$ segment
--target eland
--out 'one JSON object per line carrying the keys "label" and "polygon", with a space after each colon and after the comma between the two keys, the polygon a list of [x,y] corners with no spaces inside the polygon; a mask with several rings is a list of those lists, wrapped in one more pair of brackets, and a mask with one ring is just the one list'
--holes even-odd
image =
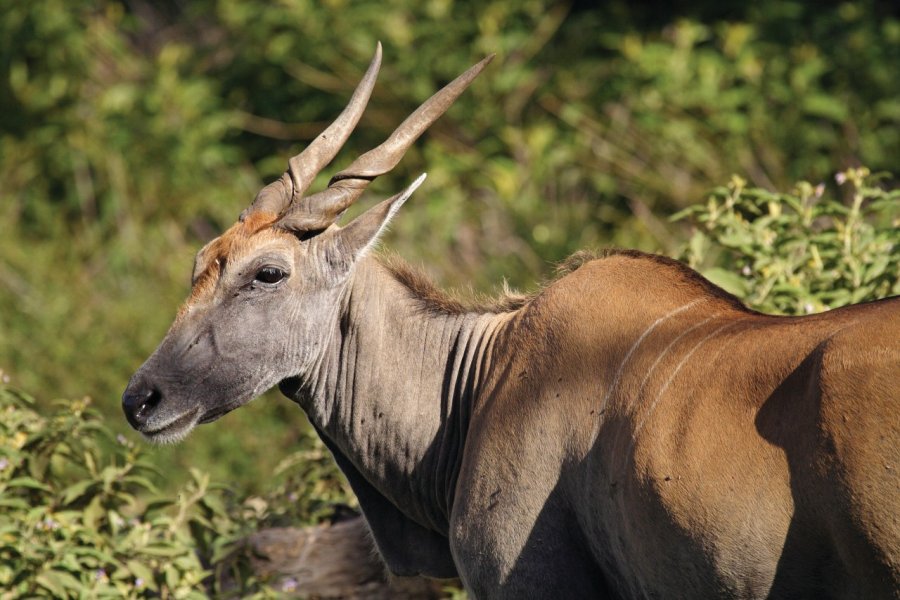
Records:
{"label": "eland", "polygon": [[332,160],[355,126],[371,94],[381,59],[381,46],[343,113],[261,192],[235,225],[201,249],[195,259],[191,293],[158,348],[131,378],[122,400],[129,423],[151,441],[180,441],[198,424],[211,422],[275,386],[304,410],[356,493],[380,554],[393,574],[460,578],[473,598],[900,598],[900,299],[893,298],[802,317],[760,315],[676,260],[632,251],[579,254],[566,261],[559,276],[535,294],[476,305],[454,300],[401,262],[373,255],[372,248],[397,211],[425,177],[341,227],[335,223],[374,178],[391,170],[411,145],[455,100],[491,59],[480,62],[426,101],[385,142],[333,177],[326,190],[305,195],[316,174]]}

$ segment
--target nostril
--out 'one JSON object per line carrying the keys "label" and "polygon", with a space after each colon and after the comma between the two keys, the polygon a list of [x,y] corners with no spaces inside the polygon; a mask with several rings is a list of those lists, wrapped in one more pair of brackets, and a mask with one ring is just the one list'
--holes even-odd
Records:
{"label": "nostril", "polygon": [[154,410],[161,400],[162,397],[160,392],[153,387],[145,397],[142,404],[138,408],[136,415],[139,419],[147,416]]}
{"label": "nostril", "polygon": [[162,395],[160,391],[153,387],[141,388],[133,388],[129,387],[125,392],[122,399],[123,405],[123,410],[128,421],[136,429],[140,429],[147,421],[162,399]]}

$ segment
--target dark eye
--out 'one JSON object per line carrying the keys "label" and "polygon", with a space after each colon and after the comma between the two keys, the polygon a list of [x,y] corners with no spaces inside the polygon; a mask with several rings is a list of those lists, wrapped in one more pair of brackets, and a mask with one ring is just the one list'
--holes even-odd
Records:
{"label": "dark eye", "polygon": [[264,267],[257,272],[255,276],[255,280],[261,282],[269,284],[275,284],[282,280],[287,275],[284,271],[275,267]]}

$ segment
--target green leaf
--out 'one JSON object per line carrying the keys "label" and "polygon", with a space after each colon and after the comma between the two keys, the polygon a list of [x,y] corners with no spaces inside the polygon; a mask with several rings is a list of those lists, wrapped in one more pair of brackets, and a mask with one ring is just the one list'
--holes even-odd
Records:
{"label": "green leaf", "polygon": [[68,598],[68,595],[63,587],[50,576],[46,572],[35,576],[35,582],[42,587],[51,593],[54,598]]}
{"label": "green leaf", "polygon": [[891,254],[880,254],[875,256],[871,264],[866,267],[865,272],[864,282],[871,282],[884,274],[891,261]]}
{"label": "green leaf", "polygon": [[70,574],[66,572],[55,570],[46,570],[35,577],[35,582],[39,584],[58,598],[67,598],[71,596],[66,590],[78,591],[82,588],[82,584]]}
{"label": "green leaf", "polygon": [[104,484],[104,489],[108,490],[113,482],[126,470],[114,465],[110,465],[101,470],[100,477]]}
{"label": "green leaf", "polygon": [[97,530],[99,519],[105,514],[101,496],[95,496],[89,503],[87,507],[83,510],[83,520],[86,526]]}
{"label": "green leaf", "polygon": [[185,553],[186,548],[179,546],[172,546],[150,545],[151,546],[146,546],[140,549],[140,553],[151,556],[170,557],[180,556]]}
{"label": "green leaf", "polygon": [[180,580],[180,574],[178,570],[171,565],[167,565],[164,569],[165,579],[166,584],[170,590],[176,588]]}
{"label": "green leaf", "polygon": [[66,488],[62,493],[62,504],[67,505],[84,495],[90,487],[94,485],[96,482],[88,479],[77,482]]}
{"label": "green leaf", "polygon": [[24,499],[18,498],[0,497],[0,507],[3,507],[15,509],[25,509],[29,508],[30,504],[26,501]]}
{"label": "green leaf", "polygon": [[89,556],[95,558],[103,564],[113,564],[116,562],[116,558],[110,553],[95,547],[76,546],[71,548],[70,552],[77,556]]}
{"label": "green leaf", "polygon": [[201,503],[215,514],[221,516],[227,516],[227,512],[224,504],[220,496],[213,494],[206,494],[201,499]]}
{"label": "green leaf", "polygon": [[126,564],[130,572],[138,579],[142,580],[143,586],[153,590],[157,590],[157,587],[153,571],[148,567],[141,563],[135,560],[127,560]]}
{"label": "green leaf", "polygon": [[15,487],[19,487],[43,490],[43,491],[52,492],[52,488],[49,486],[33,478],[27,477],[20,477],[9,480],[5,485],[10,488]]}
{"label": "green leaf", "polygon": [[145,477],[137,475],[129,475],[122,478],[122,482],[128,483],[135,484],[148,491],[152,493],[158,493],[158,489],[150,480]]}
{"label": "green leaf", "polygon": [[813,94],[804,97],[802,103],[803,109],[809,114],[823,118],[839,124],[844,123],[847,118],[847,108],[846,103],[836,98],[822,94]]}

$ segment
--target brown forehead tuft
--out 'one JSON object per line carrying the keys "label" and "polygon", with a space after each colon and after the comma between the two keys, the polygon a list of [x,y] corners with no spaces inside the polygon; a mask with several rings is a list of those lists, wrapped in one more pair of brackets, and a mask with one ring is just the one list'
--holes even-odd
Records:
{"label": "brown forehead tuft", "polygon": [[269,212],[259,212],[248,215],[245,219],[234,224],[208,247],[203,257],[208,269],[216,266],[216,262],[227,258],[234,252],[236,248],[244,244],[251,237],[271,227],[277,220],[277,214]]}
{"label": "brown forehead tuft", "polygon": [[242,226],[246,235],[251,235],[261,230],[271,226],[278,220],[278,215],[273,212],[264,211],[254,212],[247,215],[242,222],[237,223],[233,230],[237,226]]}
{"label": "brown forehead tuft", "polygon": [[204,264],[203,269],[194,281],[189,297],[179,312],[179,316],[185,313],[190,306],[212,291],[220,275],[223,264],[237,250],[245,246],[251,237],[270,228],[279,219],[277,214],[270,212],[258,212],[249,214],[245,219],[234,224],[203,251],[200,259]]}

